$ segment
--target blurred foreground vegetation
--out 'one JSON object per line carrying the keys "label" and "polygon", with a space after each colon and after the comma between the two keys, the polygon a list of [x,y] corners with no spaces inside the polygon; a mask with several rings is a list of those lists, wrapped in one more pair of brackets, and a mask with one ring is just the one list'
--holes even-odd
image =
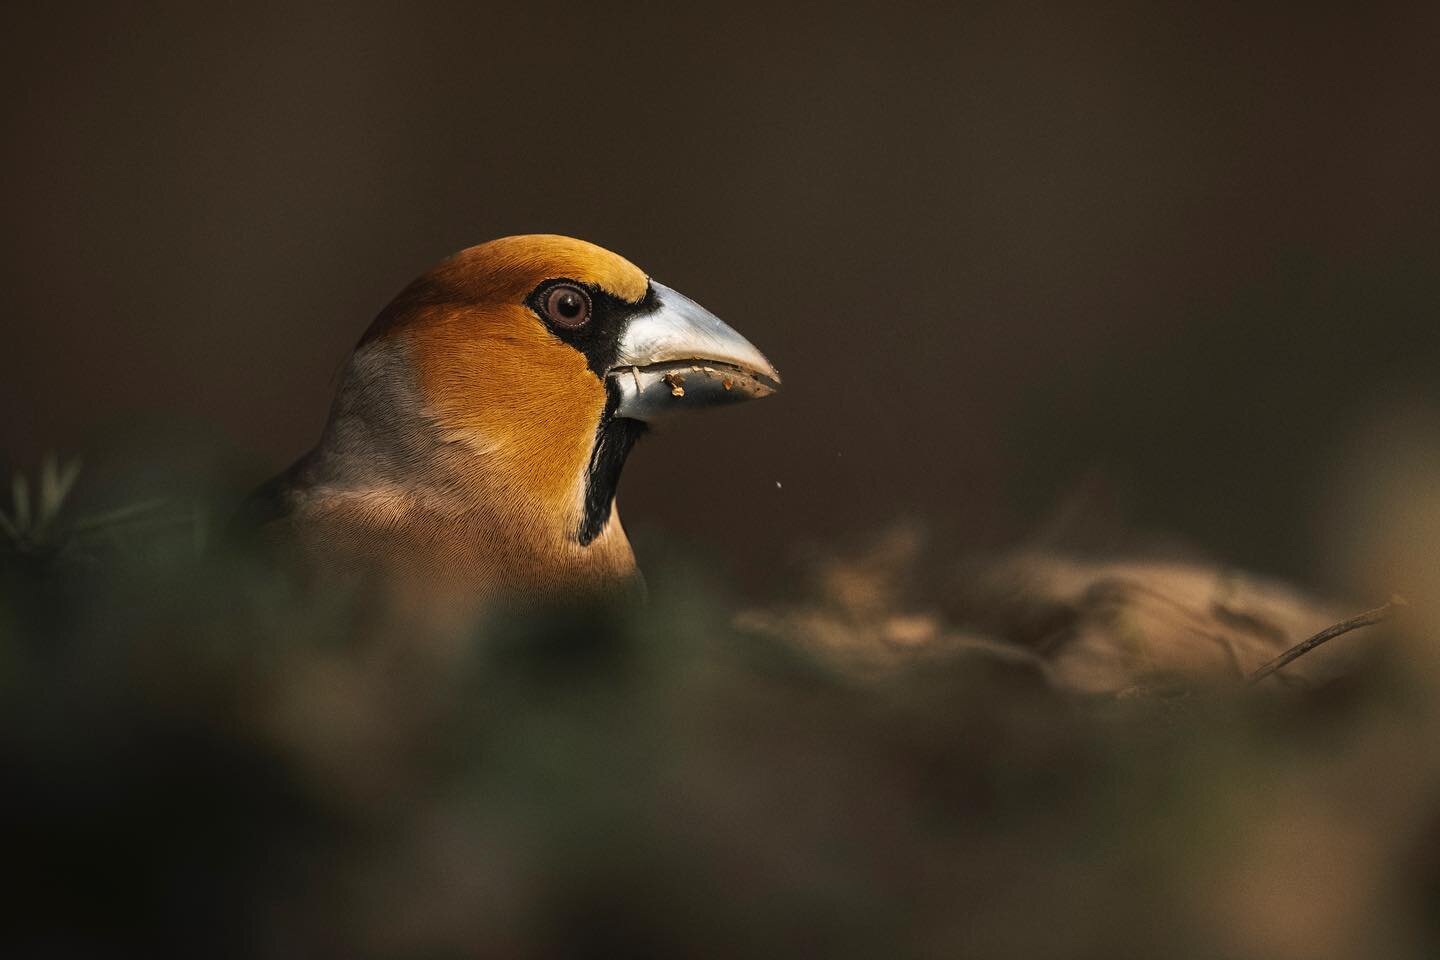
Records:
{"label": "blurred foreground vegetation", "polygon": [[907,551],[883,548],[852,564],[819,563],[785,608],[744,610],[679,555],[652,564],[648,606],[497,615],[461,638],[428,636],[389,622],[368,596],[305,595],[257,565],[211,546],[203,514],[168,507],[123,510],[102,521],[66,516],[67,471],[54,466],[6,515],[10,535],[0,551],[0,756],[12,878],[4,956],[488,957],[565,956],[1307,957],[1425,957],[1440,954],[1439,666],[1423,612],[1365,635],[1335,640],[1367,652],[1321,683],[1141,683],[1118,691],[1077,693],[1032,652],[986,638],[945,641],[936,619],[970,629],[945,597],[915,597]]}

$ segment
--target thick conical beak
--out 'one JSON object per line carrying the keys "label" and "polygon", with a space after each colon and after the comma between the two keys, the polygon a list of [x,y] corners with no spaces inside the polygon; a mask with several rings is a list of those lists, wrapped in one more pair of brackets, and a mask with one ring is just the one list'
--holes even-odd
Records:
{"label": "thick conical beak", "polygon": [[607,372],[607,379],[617,387],[621,397],[617,415],[647,421],[675,411],[768,396],[780,388],[780,375],[764,355],[740,334],[698,304],[673,289],[652,281],[659,308],[633,317],[620,334],[616,363]]}

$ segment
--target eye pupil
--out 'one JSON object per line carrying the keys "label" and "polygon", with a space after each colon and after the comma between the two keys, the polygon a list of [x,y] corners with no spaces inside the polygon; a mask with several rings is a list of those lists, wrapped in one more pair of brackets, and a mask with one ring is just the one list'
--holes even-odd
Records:
{"label": "eye pupil", "polygon": [[590,320],[591,305],[589,296],[582,290],[570,285],[559,285],[552,289],[545,298],[545,312],[552,323],[567,327],[580,327]]}

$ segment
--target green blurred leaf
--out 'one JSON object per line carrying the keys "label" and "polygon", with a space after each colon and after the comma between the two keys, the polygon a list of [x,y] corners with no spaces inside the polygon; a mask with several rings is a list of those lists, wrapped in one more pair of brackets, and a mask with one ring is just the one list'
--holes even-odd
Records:
{"label": "green blurred leaf", "polygon": [[69,461],[61,468],[55,455],[51,454],[44,459],[41,469],[41,487],[39,508],[36,529],[37,539],[58,518],[71,491],[80,473],[81,461],[77,458]]}
{"label": "green blurred leaf", "polygon": [[79,535],[126,525],[132,525],[149,521],[156,525],[181,522],[186,518],[154,516],[158,511],[169,504],[163,497],[138,502],[78,520],[70,527],[72,534]]}

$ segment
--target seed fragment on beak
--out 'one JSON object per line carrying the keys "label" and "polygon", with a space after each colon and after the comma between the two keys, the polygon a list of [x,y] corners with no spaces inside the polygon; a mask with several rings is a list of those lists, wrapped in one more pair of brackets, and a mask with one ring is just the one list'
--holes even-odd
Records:
{"label": "seed fragment on beak", "polygon": [[685,395],[683,376],[672,373],[666,373],[663,378],[664,382],[671,388],[671,396],[679,398]]}

